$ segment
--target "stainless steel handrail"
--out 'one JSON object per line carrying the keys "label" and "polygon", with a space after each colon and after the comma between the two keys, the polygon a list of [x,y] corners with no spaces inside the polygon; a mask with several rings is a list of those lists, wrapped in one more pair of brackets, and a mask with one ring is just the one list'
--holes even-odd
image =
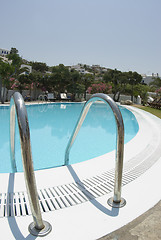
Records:
{"label": "stainless steel handrail", "polygon": [[121,113],[116,103],[108,95],[100,93],[99,93],[92,95],[90,99],[86,102],[84,106],[77,122],[73,132],[70,138],[66,149],[65,156],[65,165],[69,165],[69,153],[72,146],[78,133],[89,110],[92,104],[97,101],[102,101],[108,104],[111,108],[114,114],[116,122],[117,127],[117,131],[116,140],[117,141],[116,148],[116,153],[115,174],[115,178],[114,193],[114,197],[108,200],[108,204],[113,207],[123,207],[126,203],[125,199],[121,198],[121,192],[122,178],[123,164],[124,144],[124,125]]}
{"label": "stainless steel handrail", "polygon": [[29,225],[29,230],[32,235],[39,236],[44,236],[48,234],[51,230],[52,229],[51,225],[47,222],[42,220],[42,216],[41,214],[37,191],[36,182],[34,171],[32,157],[31,149],[30,136],[29,126],[26,108],[25,105],[23,98],[20,93],[16,92],[15,92],[12,97],[10,103],[10,138],[11,154],[11,158],[13,169],[16,170],[15,155],[15,143],[14,145],[15,139],[15,113],[16,111],[17,117],[19,130],[21,147],[21,152],[25,179],[26,187],[30,204],[30,206],[33,218],[33,222]]}

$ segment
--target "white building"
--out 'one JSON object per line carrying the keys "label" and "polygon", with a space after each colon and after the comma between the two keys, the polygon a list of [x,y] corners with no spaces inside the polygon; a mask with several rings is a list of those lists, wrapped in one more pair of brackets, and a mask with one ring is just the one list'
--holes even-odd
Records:
{"label": "white building", "polygon": [[12,60],[8,60],[8,58],[4,56],[1,56],[0,54],[0,58],[1,58],[3,62],[11,64],[12,62]]}
{"label": "white building", "polygon": [[72,70],[73,69],[77,71],[82,74],[92,74],[93,76],[93,73],[86,71],[84,67],[84,64],[77,63],[79,64],[75,65],[74,65],[70,67],[69,66],[69,70]]}
{"label": "white building", "polygon": [[148,85],[150,84],[150,82],[154,81],[155,78],[159,77],[159,74],[158,73],[154,74],[156,73],[152,73],[152,75],[144,75],[146,74],[142,75],[143,80],[142,78],[142,82]]}
{"label": "white building", "polygon": [[22,63],[21,68],[26,68],[28,70],[20,74],[30,74],[32,71],[32,66],[24,64],[23,65]]}
{"label": "white building", "polygon": [[0,47],[0,55],[2,56],[6,56],[4,55],[10,54],[10,50],[2,49]]}

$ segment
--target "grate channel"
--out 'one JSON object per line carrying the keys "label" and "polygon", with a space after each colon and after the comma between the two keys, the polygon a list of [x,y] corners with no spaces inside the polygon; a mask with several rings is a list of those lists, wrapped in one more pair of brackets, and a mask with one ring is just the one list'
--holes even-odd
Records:
{"label": "grate channel", "polygon": [[[102,174],[85,179],[81,181],[77,181],[69,184],[43,189],[38,190],[38,195],[40,204],[41,212],[46,212],[53,211],[69,207],[86,202],[112,192],[114,188],[114,183],[115,169],[110,170],[102,173]],[[18,216],[22,216],[31,215],[31,212],[28,197],[26,192],[17,192],[13,193],[0,193],[0,218],[5,217]],[[145,158],[143,155],[137,156],[124,164],[124,169],[122,183],[123,186],[133,181],[140,176],[145,172],[158,160],[161,153],[160,146],[150,156]],[[146,152],[143,153],[146,154]]]}

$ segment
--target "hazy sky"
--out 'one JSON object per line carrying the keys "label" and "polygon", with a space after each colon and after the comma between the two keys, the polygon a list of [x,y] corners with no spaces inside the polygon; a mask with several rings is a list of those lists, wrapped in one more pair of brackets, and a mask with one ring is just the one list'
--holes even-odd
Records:
{"label": "hazy sky", "polygon": [[0,28],[1,32],[0,37],[0,48],[10,49],[15,46],[19,51],[20,56],[28,60],[46,62],[50,67],[62,63],[65,65],[73,65],[79,63],[90,64],[88,65],[97,64],[113,69],[116,68],[122,71],[135,71],[146,74],[157,73],[161,76],[161,0],[68,0],[0,0]]}

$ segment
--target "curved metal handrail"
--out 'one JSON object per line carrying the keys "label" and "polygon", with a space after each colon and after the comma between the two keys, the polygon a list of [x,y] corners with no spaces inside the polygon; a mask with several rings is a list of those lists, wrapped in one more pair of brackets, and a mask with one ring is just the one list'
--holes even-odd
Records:
{"label": "curved metal handrail", "polygon": [[21,151],[23,164],[25,181],[29,199],[30,205],[31,210],[33,218],[33,222],[29,226],[29,230],[32,235],[40,236],[44,236],[48,234],[51,230],[51,225],[47,222],[42,220],[42,216],[41,214],[37,191],[36,182],[34,171],[32,158],[29,127],[27,113],[25,105],[23,98],[19,92],[15,92],[12,97],[11,99],[10,106],[10,138],[11,154],[11,158],[13,169],[13,170],[17,171],[15,160],[15,143],[14,145],[15,139],[15,111],[17,115],[17,117],[19,130],[21,147]]}
{"label": "curved metal handrail", "polygon": [[80,129],[92,104],[96,101],[102,101],[108,104],[111,108],[114,114],[116,122],[117,127],[117,131],[116,140],[117,141],[116,148],[116,154],[115,175],[114,197],[108,200],[108,204],[113,207],[121,207],[125,205],[126,201],[122,198],[121,197],[122,174],[123,167],[123,163],[124,143],[124,125],[121,113],[116,103],[108,95],[100,93],[99,93],[92,95],[90,99],[86,102],[81,112],[73,132],[70,138],[66,149],[65,156],[65,165],[69,165],[69,153],[71,148]]}

